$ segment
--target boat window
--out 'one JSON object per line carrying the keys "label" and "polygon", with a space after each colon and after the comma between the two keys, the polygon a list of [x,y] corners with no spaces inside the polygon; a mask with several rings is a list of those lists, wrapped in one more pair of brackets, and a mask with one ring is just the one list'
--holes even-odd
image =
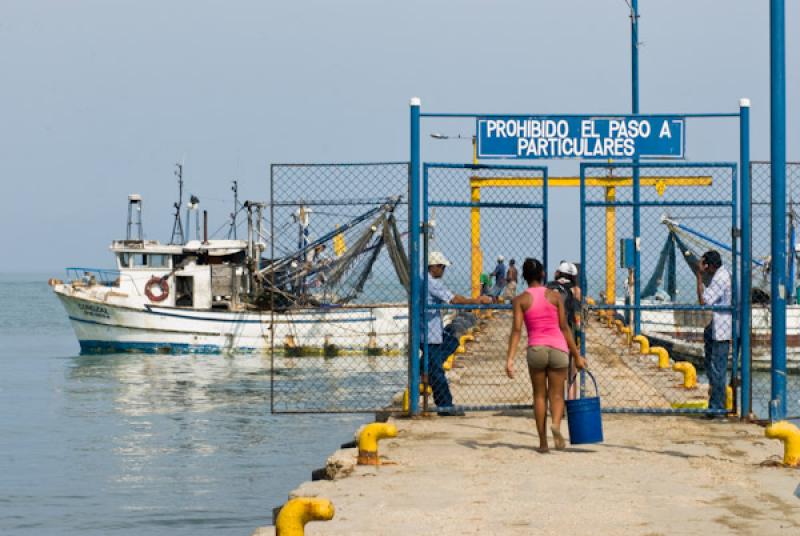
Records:
{"label": "boat window", "polygon": [[148,256],[149,266],[159,268],[164,267],[168,267],[168,259],[167,255],[161,254],[152,254]]}
{"label": "boat window", "polygon": [[130,266],[130,262],[131,258],[129,253],[119,253],[118,257],[119,267],[120,268],[129,268]]}
{"label": "boat window", "polygon": [[133,263],[133,267],[143,267],[147,266],[147,260],[148,255],[144,254],[132,254]]}

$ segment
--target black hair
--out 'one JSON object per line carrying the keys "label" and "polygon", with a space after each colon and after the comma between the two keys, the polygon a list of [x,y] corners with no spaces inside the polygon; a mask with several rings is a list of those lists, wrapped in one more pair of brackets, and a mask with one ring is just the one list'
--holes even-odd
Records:
{"label": "black hair", "polygon": [[510,265],[515,265],[516,262],[514,258],[510,259],[509,264]]}
{"label": "black hair", "polygon": [[535,282],[543,283],[545,274],[545,268],[539,260],[532,258],[526,258],[523,264],[523,277],[528,284]]}
{"label": "black hair", "polygon": [[722,260],[720,255],[718,251],[714,250],[710,250],[703,254],[702,259],[706,264],[714,268],[718,268],[722,266]]}

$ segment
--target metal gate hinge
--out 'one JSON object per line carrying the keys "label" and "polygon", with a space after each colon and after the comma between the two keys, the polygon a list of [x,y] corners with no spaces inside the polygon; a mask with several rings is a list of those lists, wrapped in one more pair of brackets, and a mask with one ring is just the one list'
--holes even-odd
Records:
{"label": "metal gate hinge", "polygon": [[741,236],[741,229],[739,228],[733,228],[732,230],[732,234],[733,238],[740,238]]}

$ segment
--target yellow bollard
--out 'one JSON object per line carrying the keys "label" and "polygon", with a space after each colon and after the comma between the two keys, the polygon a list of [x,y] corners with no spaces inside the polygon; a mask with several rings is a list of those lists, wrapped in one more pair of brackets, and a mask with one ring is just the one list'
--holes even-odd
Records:
{"label": "yellow bollard", "polygon": [[455,360],[455,354],[451,354],[445,361],[443,364],[443,368],[446,372],[447,371],[451,370]]}
{"label": "yellow bollard", "polygon": [[624,323],[620,320],[618,319],[614,321],[614,324],[618,333],[621,333],[624,326]]}
{"label": "yellow bollard", "polygon": [[397,430],[395,426],[391,424],[381,423],[372,423],[365,426],[359,435],[358,442],[358,452],[357,463],[360,465],[379,465],[380,461],[378,455],[378,442],[380,439],[397,437]]}
{"label": "yellow bollard", "polygon": [[596,305],[596,301],[591,297],[587,297],[586,299],[586,303],[589,305]]}
{"label": "yellow bollard", "polygon": [[276,536],[304,536],[304,526],[311,521],[325,521],[330,520],[334,517],[335,511],[334,507],[330,500],[321,498],[305,497],[301,497],[289,500],[281,509],[276,520]]}
{"label": "yellow bollard", "polygon": [[662,347],[656,346],[650,348],[649,354],[658,356],[658,366],[660,369],[669,368],[669,355],[667,350]]}
{"label": "yellow bollard", "polygon": [[697,376],[695,366],[689,362],[683,361],[677,362],[673,365],[673,370],[683,374],[683,387],[689,389],[694,389],[697,385]]}
{"label": "yellow bollard", "polygon": [[629,347],[631,345],[632,337],[632,331],[630,327],[628,326],[624,326],[621,330],[626,339],[626,343]]}
{"label": "yellow bollard", "polygon": [[637,335],[632,338],[633,342],[638,342],[640,345],[640,354],[647,355],[650,351],[649,341],[646,336],[642,335]]}
{"label": "yellow bollard", "polygon": [[732,387],[729,385],[727,386],[726,387],[726,409],[730,411],[733,410],[733,391]]}
{"label": "yellow bollard", "polygon": [[800,429],[796,426],[786,421],[779,421],[768,426],[765,430],[765,436],[768,438],[781,440],[784,444],[784,454],[783,463],[788,466],[793,467],[800,465]]}
{"label": "yellow bollard", "polygon": [[404,413],[409,411],[409,390],[406,388],[403,393],[402,405],[402,409]]}

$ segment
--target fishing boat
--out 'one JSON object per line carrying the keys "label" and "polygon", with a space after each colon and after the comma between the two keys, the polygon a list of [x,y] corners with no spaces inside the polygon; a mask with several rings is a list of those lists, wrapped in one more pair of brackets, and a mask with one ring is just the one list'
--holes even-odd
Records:
{"label": "fishing boat", "polygon": [[[185,240],[179,199],[171,243],[143,239],[141,221],[142,197],[134,194],[128,197],[128,232],[125,240],[114,240],[110,247],[116,266],[109,270],[79,267],[67,268],[67,280],[50,280],[50,285],[65,308],[83,353],[134,352],[168,352],[285,351],[289,355],[333,355],[350,352],[377,354],[400,353],[407,343],[407,302],[373,303],[359,299],[380,251],[388,248],[401,277],[407,279],[407,263],[393,215],[400,197],[379,199],[371,209],[312,240],[309,231],[309,210],[300,206],[295,216],[301,239],[296,250],[273,258],[265,258],[266,243],[262,214],[266,204],[248,201],[238,207],[247,214],[248,230],[247,239],[209,239],[205,210],[202,239]],[[197,199],[193,197],[186,212],[187,229],[193,210],[199,230]],[[324,258],[320,253],[328,246],[337,254]],[[345,236],[355,237],[349,249],[345,244]]]}

